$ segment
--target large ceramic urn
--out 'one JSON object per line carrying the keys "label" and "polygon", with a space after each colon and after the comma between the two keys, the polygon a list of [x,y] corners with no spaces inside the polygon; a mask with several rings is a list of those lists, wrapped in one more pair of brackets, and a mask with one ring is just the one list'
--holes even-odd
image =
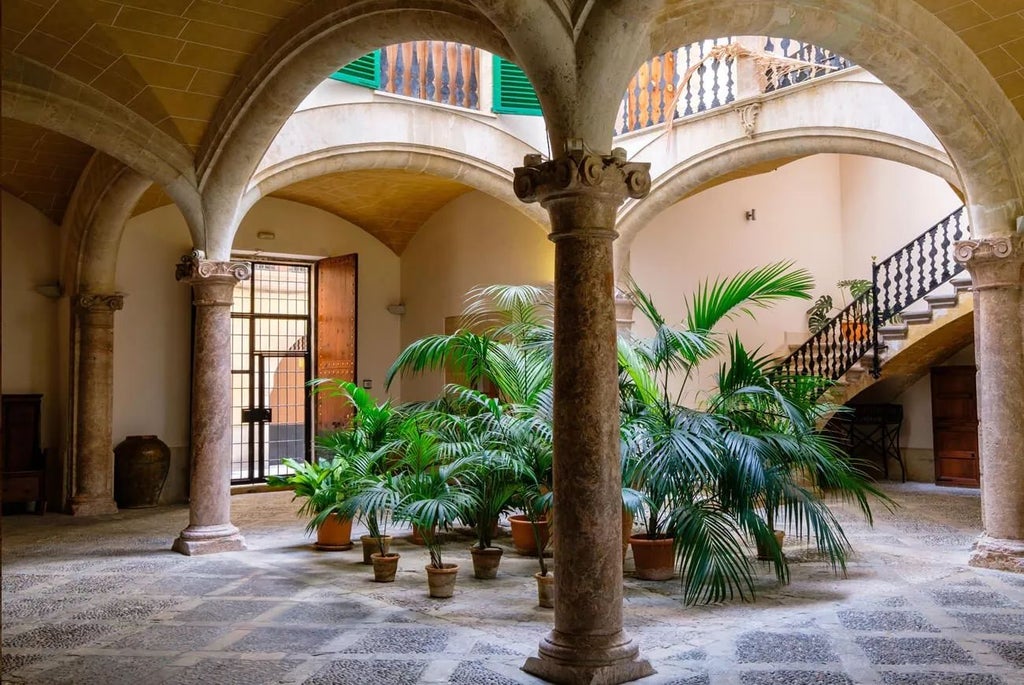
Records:
{"label": "large ceramic urn", "polygon": [[155,436],[151,435],[129,436],[115,447],[115,499],[119,508],[139,508],[157,506],[168,473],[170,458],[170,451],[167,445]]}

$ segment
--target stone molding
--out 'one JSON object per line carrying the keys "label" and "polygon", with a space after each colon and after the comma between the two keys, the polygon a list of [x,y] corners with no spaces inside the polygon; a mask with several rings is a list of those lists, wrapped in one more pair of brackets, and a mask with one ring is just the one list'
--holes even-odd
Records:
{"label": "stone molding", "polygon": [[76,308],[83,311],[96,312],[114,312],[122,309],[124,301],[124,294],[120,293],[105,294],[93,293],[85,293],[77,295],[74,303]]}
{"label": "stone molding", "polygon": [[752,138],[755,133],[757,118],[761,108],[761,102],[757,102],[741,107],[737,111],[739,116],[742,129],[746,138]]}
{"label": "stone molding", "polygon": [[1011,235],[956,242],[954,249],[954,257],[957,262],[965,265],[972,277],[974,291],[994,289],[1021,288],[1022,282],[1022,270],[1024,270],[1024,234]]}
{"label": "stone molding", "polygon": [[551,160],[544,160],[541,155],[531,154],[524,157],[524,166],[515,168],[513,186],[516,196],[525,203],[539,202],[544,205],[552,200],[584,194],[589,194],[620,203],[627,198],[641,199],[649,193],[651,188],[650,164],[627,162],[625,149],[617,148],[609,155],[591,154],[578,150]]}

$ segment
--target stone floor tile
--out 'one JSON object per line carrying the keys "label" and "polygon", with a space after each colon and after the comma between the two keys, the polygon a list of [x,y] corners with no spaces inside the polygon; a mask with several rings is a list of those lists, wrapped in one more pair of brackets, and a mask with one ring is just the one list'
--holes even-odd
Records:
{"label": "stone floor tile", "polygon": [[135,621],[148,617],[176,604],[175,600],[149,598],[140,597],[110,599],[73,615],[71,620],[108,620]]}
{"label": "stone floor tile", "polygon": [[333,661],[304,682],[304,685],[414,685],[427,665],[423,661],[375,660],[353,660]]}
{"label": "stone floor tile", "polygon": [[185,575],[170,575],[157,578],[145,587],[146,594],[160,596],[182,596],[191,597],[207,595],[219,591],[231,583],[238,581],[234,578],[226,578],[215,576]]}
{"label": "stone floor tile", "polygon": [[226,647],[227,651],[259,652],[266,653],[315,653],[321,649],[324,644],[335,638],[342,629],[336,628],[263,627],[253,629],[246,636]]}
{"label": "stone floor tile", "polygon": [[295,660],[252,660],[244,659],[209,658],[200,660],[192,666],[164,670],[174,672],[163,681],[167,685],[269,685],[279,683],[287,673],[303,663]]}
{"label": "stone floor tile", "polygon": [[66,597],[44,596],[23,596],[19,598],[5,599],[3,603],[2,612],[3,621],[9,625],[9,621],[22,620],[42,619],[82,607],[87,603],[88,598],[78,596]]}
{"label": "stone floor tile", "polygon": [[19,647],[52,650],[65,650],[85,645],[115,630],[115,626],[107,624],[93,623],[69,623],[65,624],[46,624],[12,636],[6,632],[3,637],[3,647]]}
{"label": "stone floor tile", "polygon": [[1017,635],[1024,635],[1024,614],[978,613],[953,613],[954,616],[961,626],[973,633]]}
{"label": "stone floor tile", "polygon": [[736,641],[736,652],[738,660],[742,663],[827,663],[839,661],[835,653],[826,636],[806,633],[783,633],[751,632],[740,635]]}
{"label": "stone floor tile", "polygon": [[844,673],[832,671],[807,671],[785,670],[762,671],[748,671],[740,674],[740,682],[744,685],[854,685],[853,681]]}
{"label": "stone floor tile", "polygon": [[867,655],[871,663],[899,665],[906,664],[969,664],[975,662],[969,653],[951,640],[939,638],[898,637],[857,637],[856,641]]}
{"label": "stone floor tile", "polygon": [[[320,602],[306,600],[296,602],[284,612],[275,616],[274,623],[328,625],[348,622],[359,619],[365,619],[377,613],[375,609],[364,604],[349,600],[340,600]],[[416,620],[408,616],[409,621]]]}
{"label": "stone floor tile", "polygon": [[42,655],[34,654],[12,654],[9,650],[0,654],[0,675],[8,676],[27,665],[34,663],[44,658]]}
{"label": "stone floor tile", "polygon": [[156,624],[126,635],[119,636],[103,643],[104,647],[114,649],[126,649],[156,651],[199,651],[231,630],[231,628],[218,626],[166,625]]}
{"label": "stone floor tile", "polygon": [[232,586],[219,594],[219,596],[230,597],[274,597],[289,598],[309,588],[308,584],[294,579],[260,576],[247,579],[240,584]]}
{"label": "stone floor tile", "polygon": [[848,610],[838,612],[838,616],[842,625],[849,630],[898,632],[902,631],[923,632],[939,632],[938,628],[931,624],[921,613],[913,611],[876,611]]}
{"label": "stone floor tile", "polygon": [[234,600],[211,599],[205,599],[203,603],[197,607],[176,613],[171,620],[176,622],[197,623],[219,623],[252,621],[262,614],[278,605],[276,602],[238,599]]}
{"label": "stone floor tile", "polygon": [[883,675],[883,682],[887,685],[1011,685],[998,676],[978,673],[955,673],[933,672],[899,673],[886,672]]}
{"label": "stone floor tile", "polygon": [[444,652],[448,643],[448,632],[443,629],[426,627],[389,627],[387,628],[372,628],[362,637],[343,651],[349,653],[375,654],[382,653],[406,654],[421,653],[427,654]]}
{"label": "stone floor tile", "polygon": [[[989,641],[988,643],[999,656],[1009,663],[1022,669],[1022,673],[1024,673],[1024,641]],[[1024,675],[1021,679],[1024,680]]]}
{"label": "stone floor tile", "polygon": [[933,591],[931,594],[938,604],[945,607],[1014,608],[1018,606],[1015,602],[1001,594],[991,591],[964,589],[946,589]]}
{"label": "stone floor tile", "polygon": [[508,678],[487,668],[481,662],[467,661],[460,664],[448,679],[448,683],[455,685],[519,685],[518,681]]}
{"label": "stone floor tile", "polygon": [[38,574],[13,574],[5,573],[2,578],[2,592],[5,596],[11,593],[21,592],[27,589],[52,582],[54,576]]}
{"label": "stone floor tile", "polygon": [[37,685],[82,685],[88,683],[107,685],[136,685],[159,682],[158,671],[169,663],[168,659],[133,656],[129,657],[85,655],[34,675],[31,681]]}

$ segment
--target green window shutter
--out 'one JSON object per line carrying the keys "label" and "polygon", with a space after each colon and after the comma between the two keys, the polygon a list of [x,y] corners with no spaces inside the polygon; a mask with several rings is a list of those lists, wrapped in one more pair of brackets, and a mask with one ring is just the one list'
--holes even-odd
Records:
{"label": "green window shutter", "polygon": [[329,77],[333,79],[375,89],[380,87],[380,50],[376,50],[363,56],[344,66]]}
{"label": "green window shutter", "polygon": [[530,115],[538,116],[542,114],[541,106],[535,91],[524,73],[517,65],[494,54],[493,69],[493,82],[494,86],[493,111],[499,113]]}

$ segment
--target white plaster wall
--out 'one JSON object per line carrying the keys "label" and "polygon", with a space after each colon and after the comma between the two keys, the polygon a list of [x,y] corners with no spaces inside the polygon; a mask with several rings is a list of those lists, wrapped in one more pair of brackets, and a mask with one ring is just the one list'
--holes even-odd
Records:
{"label": "white plaster wall", "polygon": [[117,289],[125,293],[124,308],[114,316],[114,402],[112,439],[115,446],[128,435],[157,435],[171,449],[171,466],[161,497],[162,502],[183,502],[187,488],[187,473],[189,454],[190,350],[190,289],[174,279],[174,268],[180,257],[191,249],[191,240],[185,220],[175,206],[165,206],[133,218],[127,224],[119,249],[116,277]]}
{"label": "white plaster wall", "polygon": [[882,159],[853,155],[840,155],[840,164],[844,275],[849,278],[871,278],[871,256],[883,259],[959,207],[963,203],[943,179],[908,166]]}
{"label": "white plaster wall", "polygon": [[[117,444],[128,434],[156,434],[172,448],[171,470],[161,500],[182,501],[186,488],[189,435],[190,359],[190,290],[173,279],[174,264],[192,247],[185,221],[175,207],[167,206],[129,220],[118,256],[117,287],[127,294],[124,309],[115,316],[114,393],[113,443]],[[287,200],[268,198],[258,203],[242,222],[233,247],[237,250],[260,250],[278,255],[322,257],[359,253],[357,356],[359,378],[373,379],[375,395],[383,396],[383,372],[399,352],[399,318],[387,312],[385,305],[399,301],[399,259],[389,249],[357,227],[329,213]],[[272,231],[278,236],[272,242],[255,238],[260,231]]]}
{"label": "white plaster wall", "polygon": [[[776,171],[726,183],[679,202],[657,216],[637,237],[631,250],[630,271],[640,287],[652,295],[657,306],[669,322],[678,322],[685,316],[683,298],[694,292],[699,282],[788,259],[811,272],[820,289],[826,289],[842,276],[840,159],[835,155],[817,155],[785,165]],[[763,345],[763,353],[773,352],[783,343],[785,332],[804,330],[808,300],[794,300],[781,303],[770,310],[755,310],[756,320],[745,317],[723,324],[722,331],[736,330],[750,349]],[[717,362],[706,363],[695,385],[708,387]],[[651,335],[652,327],[637,314],[633,331],[642,336]],[[756,221],[746,221],[745,211],[756,209]]]}
{"label": "white plaster wall", "polygon": [[[407,312],[402,318],[401,338],[403,346],[424,336],[443,332],[445,318],[462,312],[466,292],[476,285],[495,283],[510,284],[543,284],[552,282],[554,277],[554,249],[543,230],[520,213],[488,195],[474,191],[463,195],[449,203],[427,220],[402,255],[402,292]],[[441,373],[405,378],[402,383],[402,400],[407,401],[430,399],[442,390],[444,381]]]}
{"label": "white plaster wall", "polygon": [[[389,248],[357,226],[330,213],[302,204],[276,198],[265,198],[255,205],[243,221],[235,237],[234,248],[238,250],[260,250],[279,254],[304,255],[319,258],[358,253],[357,375],[359,380],[368,379],[373,383],[372,393],[379,398],[385,397],[384,374],[399,352],[400,318],[387,311],[387,305],[400,302],[400,260]],[[256,234],[264,231],[274,232],[277,238],[271,241],[257,239]],[[399,390],[396,386],[390,394],[397,397]]]}
{"label": "white plaster wall", "polygon": [[59,308],[58,300],[46,297],[35,290],[36,286],[57,284],[58,280],[59,228],[36,209],[6,192],[2,192],[2,247],[2,379],[0,383],[4,394],[42,394],[42,447],[51,449],[51,465],[55,464],[63,428],[58,355],[61,349],[59,342],[58,312],[68,310]]}

